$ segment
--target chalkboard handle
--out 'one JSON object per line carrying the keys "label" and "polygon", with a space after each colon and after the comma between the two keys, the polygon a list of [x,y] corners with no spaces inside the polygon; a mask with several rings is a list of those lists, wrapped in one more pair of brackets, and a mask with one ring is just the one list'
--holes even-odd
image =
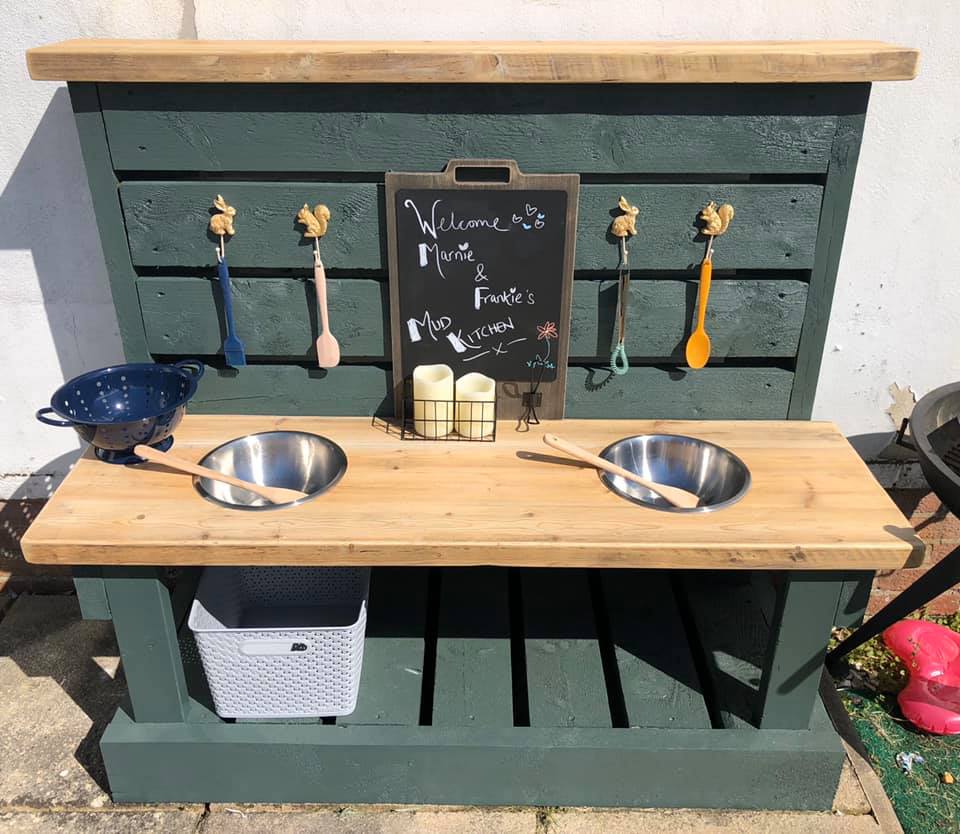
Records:
{"label": "chalkboard handle", "polygon": [[521,176],[517,161],[508,159],[456,159],[448,161],[441,175],[452,185],[468,185],[472,183],[489,187],[500,183],[507,186],[514,185]]}

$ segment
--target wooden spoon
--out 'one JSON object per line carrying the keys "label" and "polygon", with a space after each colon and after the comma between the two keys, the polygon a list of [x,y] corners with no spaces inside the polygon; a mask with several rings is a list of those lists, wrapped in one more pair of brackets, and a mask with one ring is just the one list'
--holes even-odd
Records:
{"label": "wooden spoon", "polygon": [[652,491],[676,507],[685,508],[693,508],[698,506],[700,500],[698,496],[686,490],[648,480],[624,468],[610,462],[580,447],[553,434],[545,434],[543,440],[547,445],[572,457],[612,474],[621,476],[642,486]]}
{"label": "wooden spoon", "polygon": [[134,453],[144,459],[179,471],[225,483],[251,492],[275,504],[289,503],[306,497],[306,493],[290,489],[266,486],[243,480],[191,462],[142,444],[134,447]]}
{"label": "wooden spoon", "polygon": [[322,368],[334,368],[340,363],[340,347],[337,340],[330,331],[327,300],[327,287],[324,265],[318,262],[315,266],[315,287],[322,331],[316,341],[316,349],[318,366]]}
{"label": "wooden spoon", "polygon": [[688,366],[693,369],[701,369],[707,364],[711,351],[711,341],[705,329],[705,318],[712,277],[712,262],[709,253],[701,265],[700,273],[698,299],[697,327],[688,340],[685,353]]}

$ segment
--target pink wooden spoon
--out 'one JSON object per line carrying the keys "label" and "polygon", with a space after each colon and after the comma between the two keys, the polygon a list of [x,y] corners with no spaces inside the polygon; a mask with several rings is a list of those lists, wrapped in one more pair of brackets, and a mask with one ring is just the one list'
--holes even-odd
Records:
{"label": "pink wooden spoon", "polygon": [[319,262],[315,266],[314,271],[317,302],[322,330],[316,342],[317,361],[320,368],[335,368],[340,363],[340,347],[337,339],[330,333],[327,300],[327,292],[325,270],[323,264]]}

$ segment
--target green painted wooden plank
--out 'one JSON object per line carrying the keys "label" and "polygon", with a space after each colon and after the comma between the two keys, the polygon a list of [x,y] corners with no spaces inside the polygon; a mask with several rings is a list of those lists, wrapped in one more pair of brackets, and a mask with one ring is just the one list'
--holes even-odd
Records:
{"label": "green painted wooden plank", "polygon": [[708,367],[700,371],[678,368],[634,367],[624,376],[614,376],[607,367],[571,367],[568,371],[566,394],[566,416],[588,418],[680,419],[785,419],[793,377],[792,372],[772,367]]}
{"label": "green painted wooden plank", "polygon": [[240,370],[208,368],[189,407],[190,413],[205,413],[344,416],[357,415],[392,414],[393,404],[389,371],[379,366],[343,365],[328,370],[295,366],[271,365],[250,365]]}
{"label": "green painted wooden plank", "polygon": [[834,622],[837,627],[853,628],[859,626],[863,621],[873,584],[874,572],[869,571],[846,573],[842,586]]}
{"label": "green painted wooden plank", "polygon": [[763,612],[767,603],[764,597],[770,593],[768,586],[749,573],[698,571],[682,573],[683,592],[686,598],[685,610],[692,618],[703,654],[713,697],[722,726],[729,729],[742,729],[754,727],[764,649],[769,637],[769,624]]}
{"label": "green painted wooden plank", "polygon": [[136,720],[140,722],[180,722],[185,719],[190,702],[178,642],[177,630],[169,591],[154,568],[118,567],[104,567],[104,582],[130,699]]}
{"label": "green painted wooden plank", "polygon": [[630,727],[710,728],[711,724],[685,631],[679,615],[668,575],[661,572],[618,570],[600,572],[603,605],[614,650],[627,721]]}
{"label": "green painted wooden plank", "polygon": [[96,216],[111,294],[117,313],[118,325],[125,358],[130,362],[150,361],[134,282],[135,275],[126,238],[118,191],[118,181],[113,169],[96,84],[71,82],[68,86],[93,206]]}
{"label": "green painted wooden plank", "polygon": [[[796,353],[808,285],[803,281],[752,279],[715,280],[706,321],[711,336],[714,358],[741,357],[792,357]],[[293,278],[233,278],[234,317],[249,357],[285,357],[307,360],[314,359],[318,325],[312,280]],[[218,284],[214,279],[187,277],[144,277],[136,280],[149,348],[153,354],[210,356],[221,353],[224,329]],[[631,285],[627,343],[630,356],[681,360],[696,306],[697,282],[693,280],[634,280]],[[344,357],[387,359],[389,351],[389,305],[386,282],[369,279],[328,278],[328,300],[332,325]],[[617,283],[609,280],[577,280],[574,285],[570,353],[574,360],[608,356],[614,337]]]}
{"label": "green painted wooden plank", "polygon": [[765,729],[804,729],[809,727],[814,704],[817,698],[827,644],[835,621],[842,585],[842,575],[830,572],[784,572],[777,594],[777,600],[764,659],[756,708],[756,725]]}
{"label": "green painted wooden plank", "polygon": [[508,576],[505,568],[463,568],[444,570],[441,575],[433,712],[433,726],[513,727],[513,713]]}
{"label": "green painted wooden plank", "polygon": [[[244,342],[247,357],[292,357],[308,361],[316,359],[315,342],[320,329],[313,280],[290,278],[232,278],[233,310],[237,332]],[[137,285],[149,348],[154,354],[211,356],[221,354],[225,330],[219,286],[215,279],[184,277],[138,278]],[[327,281],[328,305],[331,327],[340,344],[342,357],[367,357],[384,361],[389,355],[389,302],[386,283],[378,280],[332,278]]]}
{"label": "green painted wooden plank", "polygon": [[99,620],[106,621],[111,619],[111,613],[104,585],[101,568],[94,566],[74,566],[72,570],[74,584],[82,617],[88,620]]}
{"label": "green painted wooden plank", "polygon": [[870,89],[870,84],[849,85],[848,95],[850,99],[847,113],[839,118],[826,180],[814,263],[796,366],[797,375],[788,416],[793,419],[810,419],[813,408],[848,214],[852,193]]}
{"label": "green painted wooden plank", "polygon": [[377,568],[372,571],[362,673],[356,710],[352,714],[337,718],[337,723],[343,725],[364,725],[371,724],[415,726],[419,723],[424,676],[424,661],[427,609],[428,570],[417,568]]}
{"label": "green painted wooden plank", "polygon": [[522,571],[521,579],[530,727],[610,727],[612,722],[587,573],[581,570],[544,569]]}
{"label": "green painted wooden plank", "polygon": [[[708,305],[706,325],[711,339],[712,359],[770,357],[793,357],[796,353],[806,303],[807,285],[802,280],[732,279],[714,279]],[[683,360],[686,342],[692,330],[699,282],[692,278],[687,280],[631,280],[627,318],[626,348],[629,356]],[[618,282],[607,280],[579,280],[574,283],[569,352],[572,358],[608,357],[617,337],[616,317]]]}
{"label": "green painted wooden plank", "polygon": [[104,84],[100,87],[115,167],[134,170],[381,172],[385,170],[438,171],[450,158],[515,158],[527,171],[642,172],[823,172],[827,163],[840,96],[838,85],[631,85],[600,86],[571,85],[232,85],[227,96],[221,86],[210,84]]}
{"label": "green painted wooden plank", "polygon": [[[228,258],[232,267],[307,268],[312,265],[309,247],[293,222],[296,206],[323,199],[334,216],[321,248],[327,269],[386,269],[383,185],[376,183],[317,182],[139,181],[123,182],[121,196],[133,260],[138,266],[190,267],[215,265],[215,240],[207,230],[213,196],[219,192],[237,209],[236,234],[227,245]],[[822,189],[819,185],[725,184],[623,184],[581,186],[575,266],[579,269],[616,269],[619,246],[608,230],[621,193],[640,207],[639,233],[631,242],[631,265],[638,269],[692,269],[703,257],[706,242],[699,233],[698,212],[709,199],[732,202],[738,215],[714,251],[715,269],[806,269],[813,266]]]}
{"label": "green painted wooden plank", "polygon": [[271,802],[571,806],[690,807],[825,810],[831,807],[845,754],[832,728],[804,731],[753,731],[690,729],[642,729],[341,726],[272,724],[134,724],[121,710],[107,728],[100,744],[115,802]]}

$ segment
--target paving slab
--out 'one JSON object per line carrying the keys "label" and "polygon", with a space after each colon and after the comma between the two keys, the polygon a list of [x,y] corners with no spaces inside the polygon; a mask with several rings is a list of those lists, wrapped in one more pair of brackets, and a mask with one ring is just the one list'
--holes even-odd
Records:
{"label": "paving slab", "polygon": [[870,815],[846,815],[826,813],[666,810],[659,809],[624,811],[584,810],[551,810],[541,821],[544,834],[782,834],[883,834],[876,820]]}
{"label": "paving slab", "polygon": [[328,808],[305,811],[291,810],[292,806],[286,806],[282,810],[238,808],[212,805],[200,828],[200,834],[324,834],[535,834],[539,831],[537,812],[532,809],[491,810],[470,808],[433,809],[368,807],[360,808]]}
{"label": "paving slab", "polygon": [[159,834],[193,834],[197,829],[201,814],[196,811],[160,811],[126,812],[116,810],[107,812],[84,811],[64,812],[0,812],[0,830],[7,834],[33,834],[37,832],[62,832],[66,834],[138,834],[142,832],[155,832]]}
{"label": "paving slab", "polygon": [[843,765],[840,779],[833,804],[833,810],[843,814],[854,815],[871,814],[871,806],[859,779],[849,759],[845,759]]}
{"label": "paving slab", "polygon": [[5,806],[69,806],[102,807],[109,802],[98,741],[123,691],[122,680],[117,679],[118,654],[110,622],[81,621],[76,597],[20,595],[0,621],[0,763],[0,810]]}

